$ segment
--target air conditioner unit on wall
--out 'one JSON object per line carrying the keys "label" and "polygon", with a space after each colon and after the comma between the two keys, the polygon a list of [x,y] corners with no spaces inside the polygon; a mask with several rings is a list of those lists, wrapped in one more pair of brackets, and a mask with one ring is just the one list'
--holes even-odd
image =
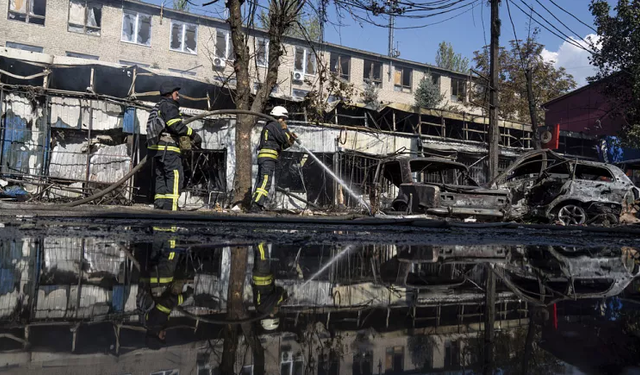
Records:
{"label": "air conditioner unit on wall", "polygon": [[292,75],[292,80],[295,82],[302,82],[303,80],[303,73],[299,72],[293,72]]}
{"label": "air conditioner unit on wall", "polygon": [[226,60],[222,58],[218,57],[217,57],[213,59],[213,66],[216,68],[224,68],[226,64]]}

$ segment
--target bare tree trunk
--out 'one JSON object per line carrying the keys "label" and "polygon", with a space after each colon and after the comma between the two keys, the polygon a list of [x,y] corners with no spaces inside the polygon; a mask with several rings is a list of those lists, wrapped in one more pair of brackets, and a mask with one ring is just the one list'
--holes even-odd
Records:
{"label": "bare tree trunk", "polygon": [[[494,334],[495,312],[495,275],[492,269],[487,269],[485,292],[484,340],[483,361],[483,374],[487,375],[489,374],[493,374],[494,364]],[[487,267],[491,267],[490,263]]]}
{"label": "bare tree trunk", "polygon": [[[533,77],[532,76],[531,71],[528,67],[525,71],[525,76],[527,88],[527,93],[529,109],[531,121],[532,130],[532,134],[534,141],[534,149],[541,149],[541,145],[540,138],[538,132],[537,115],[537,111],[535,103],[535,98],[533,93],[532,82]],[[532,57],[528,56],[529,60]]]}
{"label": "bare tree trunk", "polygon": [[[243,302],[243,298],[244,282],[246,274],[248,251],[248,247],[233,247],[231,250],[231,268],[227,300],[227,320],[237,320],[246,318],[247,314]],[[221,364],[221,370],[223,374],[234,374],[239,338],[239,329],[238,325],[226,325],[224,333],[224,337],[223,352]]]}
{"label": "bare tree trunk", "polygon": [[259,338],[256,333],[251,323],[245,323],[241,325],[244,336],[252,350],[253,358],[253,375],[265,375],[265,356],[264,349],[261,344]]}
{"label": "bare tree trunk", "polygon": [[[229,11],[229,17],[227,21],[230,25],[232,41],[235,55],[234,68],[236,80],[236,95],[235,100],[237,109],[249,110],[251,96],[249,74],[249,53],[246,34],[243,30],[242,9],[242,0],[229,0],[225,3]],[[235,144],[236,150],[236,168],[234,182],[233,203],[241,203],[247,208],[251,195],[251,176],[252,158],[251,131],[253,124],[253,117],[245,115],[237,115]]]}

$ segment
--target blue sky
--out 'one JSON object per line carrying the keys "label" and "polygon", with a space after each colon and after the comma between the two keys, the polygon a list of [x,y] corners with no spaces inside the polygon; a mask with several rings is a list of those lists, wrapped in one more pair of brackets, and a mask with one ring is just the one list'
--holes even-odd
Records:
{"label": "blue sky", "polygon": [[[438,44],[443,41],[450,42],[456,51],[471,59],[474,51],[481,49],[489,40],[489,21],[490,11],[485,0],[460,0],[460,9],[447,14],[421,19],[396,18],[395,38],[401,58],[426,63],[434,63]],[[563,66],[572,74],[580,86],[586,83],[586,78],[594,73],[588,61],[589,53],[565,41],[566,37],[570,37],[579,43],[587,45],[581,40],[596,33],[553,4],[560,6],[587,25],[593,25],[593,18],[589,11],[590,0],[510,0],[510,8],[517,36],[521,39],[527,36],[529,17],[516,7],[516,4],[528,12],[524,4],[528,4],[545,19],[551,22],[566,35],[557,36],[534,23],[539,28],[538,41],[545,46],[544,58],[555,62],[556,66]],[[330,4],[328,11],[329,24],[325,27],[325,38],[328,42],[384,54],[388,53],[388,29],[357,20],[345,13],[341,19],[334,6]],[[514,31],[509,18],[506,0],[503,0],[500,9],[502,24],[501,46],[514,39]],[[192,6],[191,12],[222,18],[223,5],[218,3],[204,8]],[[380,24],[388,25],[388,17],[379,17],[374,20]],[[561,25],[544,7],[545,7],[567,27]],[[613,5],[618,0],[607,0]],[[542,20],[534,12],[533,17]],[[152,0],[154,4],[162,0]],[[196,5],[203,3],[195,0]],[[425,25],[426,27],[412,28]]]}

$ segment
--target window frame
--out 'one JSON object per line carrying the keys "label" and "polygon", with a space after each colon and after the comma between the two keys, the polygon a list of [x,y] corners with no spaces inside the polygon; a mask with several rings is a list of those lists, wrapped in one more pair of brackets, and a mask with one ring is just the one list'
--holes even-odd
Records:
{"label": "window frame", "polygon": [[[255,38],[254,39],[254,47],[256,59],[256,65],[259,67],[268,67],[269,61],[269,44],[270,42],[268,38],[257,37]],[[260,63],[258,52],[259,50],[259,46],[260,42],[264,42],[265,47],[265,60],[264,58],[265,63],[263,64]]]}
{"label": "window frame", "polygon": [[[140,46],[151,47],[152,34],[153,30],[153,22],[152,24],[153,16],[149,14],[132,10],[124,9],[122,14],[121,35],[121,42],[138,45]],[[149,37],[148,44],[138,42],[139,31],[140,21],[140,16],[147,16],[150,18],[149,27]],[[124,19],[127,14],[131,15],[135,15],[134,33],[135,39],[134,41],[129,41],[124,38]]]}
{"label": "window frame", "polygon": [[[313,58],[312,62],[313,64],[314,72],[312,73],[307,72],[309,54],[315,56],[315,53],[310,49],[305,47],[299,46],[294,46],[294,67],[293,71],[301,73],[306,76],[310,76],[313,77],[317,75],[318,68],[317,67],[317,58]],[[296,69],[296,55],[299,49],[303,51],[302,70]]]}
{"label": "window frame", "polygon": [[[235,56],[233,56],[233,51],[231,37],[231,32],[225,29],[220,29],[216,28],[215,30],[216,34],[215,37],[214,50],[214,54],[213,58],[220,58],[226,61],[234,61]],[[224,56],[217,56],[218,48],[218,33],[223,33],[225,36],[225,47]]]}
{"label": "window frame", "polygon": [[[372,84],[377,88],[382,88],[383,84],[383,78],[382,80],[383,72],[383,66],[382,62],[371,60],[364,59],[363,76],[363,82],[370,84]],[[380,67],[379,69],[380,73],[379,80],[374,77],[375,68],[374,68],[377,63]],[[367,63],[370,63],[370,77],[365,77],[366,67]]]}
{"label": "window frame", "polygon": [[[7,20],[19,22],[23,22],[28,24],[32,24],[36,25],[45,26],[46,18],[46,0],[42,0],[44,3],[44,15],[38,15],[32,12],[31,11],[32,3],[31,5],[31,0],[26,0],[25,10],[25,14],[20,12],[11,10],[11,0],[9,0],[8,5]],[[24,15],[24,20],[17,18],[11,18],[11,14]],[[42,24],[35,22],[30,22],[31,17],[38,20],[42,20]],[[38,0],[33,0],[34,2]]]}
{"label": "window frame", "polygon": [[[188,54],[191,55],[198,55],[198,25],[196,24],[175,20],[172,19],[170,24],[169,41],[169,47],[170,51]],[[186,49],[186,34],[188,26],[193,26],[195,29],[195,33],[194,37],[195,41],[195,50],[192,52]],[[181,25],[181,30],[180,41],[181,49],[174,49],[171,45],[173,40],[173,36],[174,24]]]}
{"label": "window frame", "polygon": [[138,66],[144,68],[151,68],[151,64],[148,64],[131,61],[125,60],[120,60],[117,62],[121,65],[126,66]]}
{"label": "window frame", "polygon": [[[394,68],[394,91],[398,92],[411,93],[413,92],[413,69],[411,68],[400,65],[396,65]],[[409,82],[408,86],[404,84],[405,73],[407,70],[409,73]],[[396,84],[395,77],[398,71],[401,71],[400,84]]]}
{"label": "window frame", "polygon": [[[351,55],[342,54],[337,52],[330,52],[330,72],[336,74],[340,78],[347,81],[350,81],[351,65]],[[346,75],[342,70],[342,62],[343,57],[347,59],[347,70]],[[336,58],[335,62],[338,64],[337,70],[334,66],[333,61],[334,55]]]}
{"label": "window frame", "polygon": [[[102,12],[103,4],[90,0],[69,0],[67,27],[67,32],[80,33],[86,35],[100,37],[102,29]],[[80,3],[84,4],[84,24],[80,25],[71,22],[71,6],[74,1]],[[89,14],[88,10],[90,5],[99,6],[101,14],[100,15],[100,27],[87,26],[88,13]],[[73,26],[78,28],[82,26],[83,32],[76,31],[69,29]],[[87,32],[88,29],[93,30],[98,32],[94,33]]]}
{"label": "window frame", "polygon": [[[34,53],[44,53],[44,47],[37,46],[16,42],[10,41],[6,41],[5,43],[5,47]],[[20,48],[19,46],[29,47],[27,48]],[[9,44],[13,44],[15,46],[9,46]]]}
{"label": "window frame", "polygon": [[97,61],[99,60],[99,56],[94,55],[86,54],[70,51],[65,51],[65,56],[67,57],[78,58]]}
{"label": "window frame", "polygon": [[[450,96],[450,100],[454,102],[458,102],[467,103],[467,80],[451,77],[450,92],[451,90]],[[454,94],[454,82],[457,82],[456,86],[456,92],[460,91],[460,87],[462,87],[462,95],[458,94]]]}

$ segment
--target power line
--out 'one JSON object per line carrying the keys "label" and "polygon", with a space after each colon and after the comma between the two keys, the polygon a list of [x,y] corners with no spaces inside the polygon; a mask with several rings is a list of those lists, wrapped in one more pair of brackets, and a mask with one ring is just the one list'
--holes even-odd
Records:
{"label": "power line", "polygon": [[554,0],[549,0],[549,1],[561,10],[571,16],[579,22],[587,27],[593,31],[597,33],[597,30],[591,26],[587,24],[581,20],[572,13],[566,10],[562,7],[557,4]]}
{"label": "power line", "polygon": [[537,3],[541,6],[555,19],[563,26],[568,30],[587,44],[589,44],[589,42],[583,38],[577,33],[570,28],[563,22],[552,12],[543,4],[539,1],[541,0],[536,0]]}

